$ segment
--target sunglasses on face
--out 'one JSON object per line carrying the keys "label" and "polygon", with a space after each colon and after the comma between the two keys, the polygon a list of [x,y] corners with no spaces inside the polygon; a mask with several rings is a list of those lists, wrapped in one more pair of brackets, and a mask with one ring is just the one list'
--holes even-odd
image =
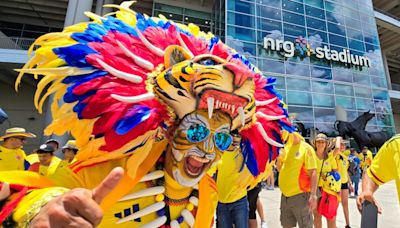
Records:
{"label": "sunglasses on face", "polygon": [[[189,142],[194,143],[200,142],[205,140],[210,134],[211,130],[204,126],[199,124],[193,124],[187,129],[186,133],[186,137]],[[227,150],[232,143],[233,140],[231,135],[227,133],[223,132],[215,132],[214,135],[214,141],[216,146],[219,150],[223,151]]]}

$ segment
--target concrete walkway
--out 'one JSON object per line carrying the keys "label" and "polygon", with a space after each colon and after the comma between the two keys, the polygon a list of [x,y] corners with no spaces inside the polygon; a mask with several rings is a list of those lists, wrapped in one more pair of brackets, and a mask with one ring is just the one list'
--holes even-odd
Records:
{"label": "concrete walkway", "polygon": [[[378,228],[400,228],[400,209],[397,197],[396,187],[394,182],[390,182],[380,187],[380,188],[376,194],[377,199],[383,207],[383,214],[378,216]],[[259,195],[263,203],[266,216],[267,223],[269,228],[277,228],[281,227],[279,218],[280,214],[280,196],[281,194],[279,189],[275,187],[275,190],[262,190]],[[349,198],[350,224],[352,228],[359,228],[361,223],[361,216],[356,207],[356,202],[355,198]],[[340,205],[338,209],[337,226],[339,228],[343,228],[346,226],[342,208]],[[327,227],[325,221],[323,227]]]}

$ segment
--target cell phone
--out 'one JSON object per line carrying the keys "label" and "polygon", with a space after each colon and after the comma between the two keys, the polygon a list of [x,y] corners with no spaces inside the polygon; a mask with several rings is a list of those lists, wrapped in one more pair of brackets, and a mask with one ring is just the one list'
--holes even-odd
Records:
{"label": "cell phone", "polygon": [[377,228],[378,210],[377,206],[374,204],[366,200],[363,202],[362,213],[361,224],[361,228]]}
{"label": "cell phone", "polygon": [[337,138],[336,136],[336,141],[335,148],[336,148],[340,149],[341,147],[342,137],[338,136]]}

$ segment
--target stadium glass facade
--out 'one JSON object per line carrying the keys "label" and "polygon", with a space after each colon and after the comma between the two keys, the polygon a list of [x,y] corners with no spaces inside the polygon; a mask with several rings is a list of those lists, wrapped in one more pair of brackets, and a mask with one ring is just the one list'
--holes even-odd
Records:
{"label": "stadium glass facade", "polygon": [[[381,53],[378,34],[371,0],[355,0],[351,1],[343,0],[328,1],[320,0],[230,0],[225,2],[223,6],[216,4],[218,10],[225,8],[225,23],[218,24],[225,26],[226,43],[245,55],[250,61],[258,66],[265,75],[276,77],[276,87],[288,105],[289,112],[293,121],[301,124],[307,129],[317,129],[330,135],[335,135],[334,124],[338,113],[345,113],[343,118],[349,121],[353,120],[363,112],[369,110],[377,115],[367,124],[367,131],[387,131],[394,132],[394,124],[387,84]],[[220,18],[218,11],[214,5],[214,18]]]}

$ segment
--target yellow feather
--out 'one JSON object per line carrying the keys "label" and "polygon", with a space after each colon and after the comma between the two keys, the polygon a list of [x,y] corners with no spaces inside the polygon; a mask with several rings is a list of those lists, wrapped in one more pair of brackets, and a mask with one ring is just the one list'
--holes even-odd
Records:
{"label": "yellow feather", "polygon": [[54,80],[63,76],[57,75],[46,75],[45,77],[40,80],[37,86],[37,88],[35,92],[34,99],[34,104],[37,109],[38,109],[39,113],[43,113],[42,112],[41,108],[39,108],[39,102],[40,96],[42,92],[48,84],[52,82]]}
{"label": "yellow feather", "polygon": [[190,23],[188,26],[188,27],[193,35],[196,37],[198,37],[200,30],[200,29],[197,25]]}
{"label": "yellow feather", "polygon": [[91,12],[84,12],[84,14],[96,23],[99,23],[99,25],[102,21],[102,19],[106,19],[105,18]]}
{"label": "yellow feather", "polygon": [[46,68],[54,68],[65,65],[67,63],[62,59],[57,59],[50,61],[42,65],[41,66],[41,67]]}
{"label": "yellow feather", "polygon": [[42,108],[45,101],[48,96],[54,93],[63,87],[65,85],[60,83],[62,79],[59,79],[51,85],[48,89],[46,93],[41,97],[38,103],[38,112],[41,113],[43,112]]}
{"label": "yellow feather", "polygon": [[64,28],[63,33],[76,32],[83,32],[85,31],[87,27],[90,22],[82,22],[80,23],[66,27]]}
{"label": "yellow feather", "polygon": [[134,14],[123,11],[119,11],[117,12],[116,13],[116,17],[119,19],[132,26],[135,26],[137,21],[136,20],[136,15]]}
{"label": "yellow feather", "polygon": [[53,112],[52,111],[52,115],[53,119],[57,119],[60,118],[61,115],[68,112],[72,112],[73,106],[78,102],[73,102],[75,103],[63,103],[59,109],[57,111]]}

